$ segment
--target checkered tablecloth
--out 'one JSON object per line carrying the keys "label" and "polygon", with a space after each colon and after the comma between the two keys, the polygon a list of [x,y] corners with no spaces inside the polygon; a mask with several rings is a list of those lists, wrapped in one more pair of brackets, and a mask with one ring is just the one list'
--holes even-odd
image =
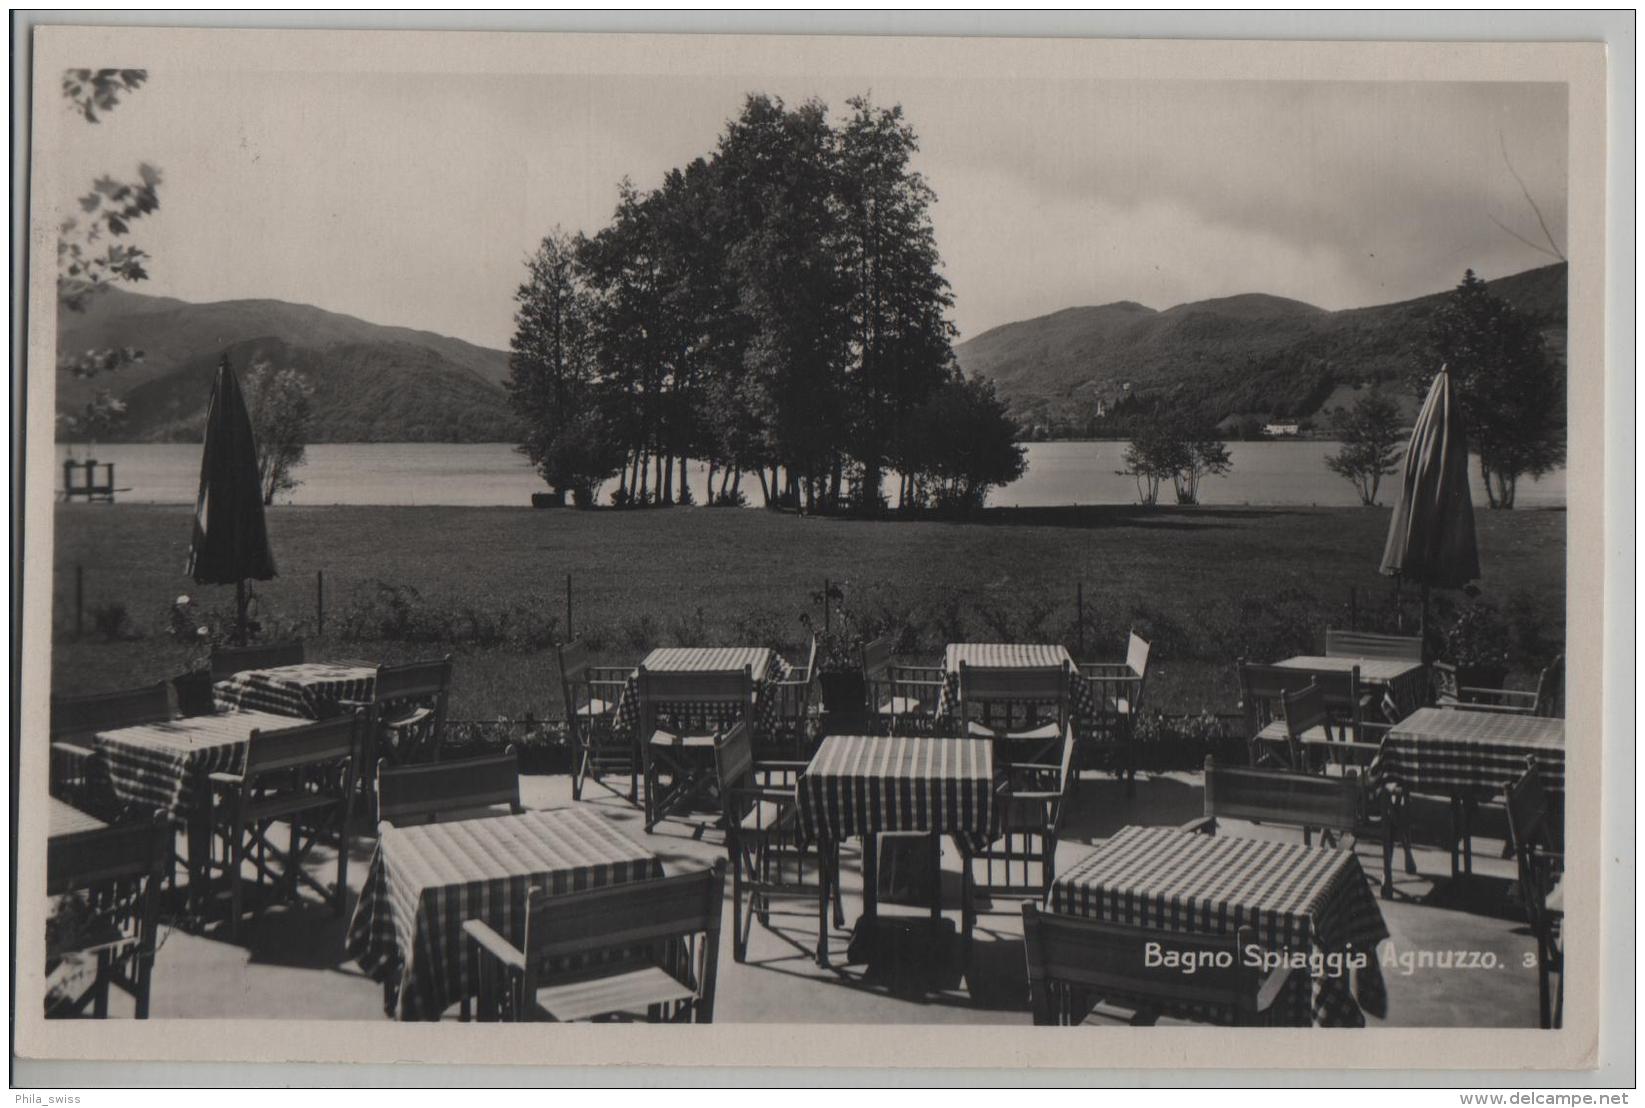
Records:
{"label": "checkered tablecloth", "polygon": [[196,804],[199,781],[212,772],[235,772],[242,767],[252,730],[279,730],[302,725],[290,716],[254,711],[246,711],[157,722],[102,732],[94,736],[94,749],[118,800],[147,810],[164,809],[175,818],[186,818]]}
{"label": "checkered tablecloth", "polygon": [[1312,981],[1311,997],[1299,990],[1286,999],[1288,1022],[1298,1025],[1364,1026],[1364,1014],[1386,1015],[1386,990],[1375,949],[1389,934],[1376,899],[1354,853],[1285,842],[1191,833],[1173,827],[1124,827],[1093,854],[1055,878],[1048,902],[1053,911],[1174,932],[1227,934],[1247,925],[1254,929],[1256,941],[1271,951],[1363,952],[1371,961],[1354,975],[1358,990],[1349,990],[1347,977],[1317,976]]}
{"label": "checkered tablecloth", "polygon": [[[784,658],[767,648],[755,647],[672,647],[653,649],[643,661],[641,667],[654,672],[706,672],[739,670],[750,666],[756,686],[755,718],[762,734],[772,734],[778,723],[776,715],[780,708],[779,700],[768,692],[772,684],[788,677],[791,670]],[[639,723],[639,701],[636,673],[630,676],[618,701],[616,728],[619,734],[634,735]],[[721,725],[729,726],[741,717],[742,705],[726,702]],[[690,715],[713,715],[712,711],[702,705],[692,705]]]}
{"label": "checkered tablecloth", "polygon": [[[959,704],[960,665],[988,667],[1037,668],[1073,665],[1071,656],[1063,645],[1049,644],[954,643],[946,646],[943,667],[944,681],[936,711],[939,721],[950,721]],[[1076,667],[1070,680],[1071,712],[1076,719],[1095,713],[1096,706],[1090,686],[1082,679]]]}
{"label": "checkered tablecloth", "polygon": [[386,828],[375,852],[347,935],[346,951],[373,979],[395,981],[393,1012],[399,1019],[437,1019],[449,1006],[477,992],[477,965],[461,930],[465,920],[480,919],[517,947],[522,947],[529,889],[541,886],[551,895],[663,876],[662,862],[648,849],[614,829],[606,819],[584,807],[486,818],[409,828]]}
{"label": "checkered tablecloth", "polygon": [[836,735],[825,738],[797,783],[799,816],[809,837],[837,843],[848,837],[891,832],[949,833],[976,850],[985,847],[995,835],[998,812],[994,802],[993,743],[990,739]]}
{"label": "checkered tablecloth", "polygon": [[310,662],[237,673],[213,685],[214,704],[219,712],[254,710],[316,720],[336,715],[339,701],[370,702],[374,693],[376,670],[375,666],[353,663]]}
{"label": "checkered tablecloth", "polygon": [[1374,780],[1402,783],[1408,791],[1444,794],[1479,793],[1499,796],[1503,787],[1525,772],[1527,755],[1535,758],[1544,787],[1557,797],[1564,794],[1565,724],[1563,719],[1455,709],[1423,708],[1394,726],[1388,733],[1370,770]]}
{"label": "checkered tablecloth", "polygon": [[1359,667],[1361,684],[1381,693],[1379,709],[1388,722],[1396,722],[1412,714],[1429,699],[1429,680],[1426,667],[1420,662],[1396,659],[1343,657],[1339,656],[1296,656],[1277,663],[1280,667],[1343,672]]}

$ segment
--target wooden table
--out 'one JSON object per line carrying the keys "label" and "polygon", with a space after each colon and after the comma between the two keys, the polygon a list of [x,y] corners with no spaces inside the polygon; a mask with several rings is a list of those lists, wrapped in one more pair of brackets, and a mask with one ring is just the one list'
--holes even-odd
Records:
{"label": "wooden table", "polygon": [[1564,805],[1565,720],[1561,719],[1451,708],[1422,708],[1390,729],[1370,770],[1374,782],[1400,784],[1407,792],[1443,795],[1451,799],[1453,827],[1452,876],[1459,872],[1458,842],[1462,845],[1460,872],[1471,873],[1470,808],[1482,800],[1500,800],[1504,788],[1526,771],[1527,758],[1534,758],[1545,789],[1556,803]]}
{"label": "wooden table", "polygon": [[99,732],[93,738],[94,753],[102,763],[117,799],[146,813],[159,810],[188,826],[186,861],[190,876],[189,898],[198,906],[204,897],[210,842],[210,794],[205,782],[210,772],[239,772],[253,731],[273,731],[299,726],[304,722],[287,715],[252,711],[183,718]]}
{"label": "wooden table", "polygon": [[1197,833],[1170,827],[1127,826],[1055,880],[1046,904],[1052,911],[1179,933],[1233,934],[1243,927],[1253,928],[1257,942],[1272,952],[1364,954],[1369,963],[1354,973],[1354,990],[1347,974],[1312,976],[1310,990],[1295,990],[1276,1001],[1290,1024],[1363,1027],[1365,1012],[1385,1016],[1387,995],[1375,950],[1390,934],[1357,857],[1351,852],[1289,842]]}
{"label": "wooden table", "polygon": [[239,672],[213,685],[213,698],[218,712],[259,711],[315,720],[328,718],[338,713],[340,701],[369,702],[373,699],[377,668],[372,664],[359,662],[308,662]]}
{"label": "wooden table", "polygon": [[[820,844],[819,857],[832,857],[843,839],[855,836],[863,838],[863,925],[873,926],[877,912],[877,845],[879,834],[926,833],[939,845],[942,835],[950,835],[966,858],[992,841],[999,822],[994,789],[992,739],[838,735],[826,738],[797,781],[798,814],[806,833]],[[825,880],[819,907],[818,964],[827,965],[828,884]],[[968,942],[972,925],[970,861],[962,867],[962,932]],[[941,921],[940,881],[930,910],[933,923]],[[940,868],[940,849],[933,852]]]}
{"label": "wooden table", "polygon": [[461,929],[465,920],[480,919],[518,948],[523,950],[527,897],[532,887],[543,887],[550,895],[664,876],[661,859],[586,807],[490,817],[409,828],[384,827],[347,934],[346,953],[384,986],[385,1009],[401,1020],[436,1019],[452,1004],[475,996],[478,988],[477,968]]}
{"label": "wooden table", "polygon": [[1358,667],[1362,684],[1382,692],[1385,699],[1392,702],[1392,711],[1384,711],[1390,722],[1408,716],[1429,699],[1427,669],[1422,662],[1400,659],[1300,655],[1275,663],[1281,667],[1346,673]]}

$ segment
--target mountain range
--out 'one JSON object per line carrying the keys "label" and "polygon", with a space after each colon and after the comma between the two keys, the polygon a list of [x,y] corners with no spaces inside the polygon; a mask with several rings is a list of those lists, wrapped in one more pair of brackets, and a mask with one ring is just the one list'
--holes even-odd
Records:
{"label": "mountain range", "polygon": [[[1209,422],[1306,418],[1333,407],[1366,382],[1399,379],[1420,368],[1427,322],[1447,292],[1387,305],[1334,311],[1259,292],[1155,309],[1131,301],[1071,309],[997,327],[955,346],[956,359],[968,376],[988,376],[1030,438],[1101,433],[1097,411],[1162,397]],[[272,300],[239,300],[200,304],[112,289],[95,296],[84,311],[59,309],[59,347],[63,353],[127,346],[144,351],[143,361],[88,380],[58,370],[58,411],[77,413],[97,389],[108,388],[128,404],[121,438],[131,441],[199,441],[214,368],[225,351],[237,370],[260,362],[301,370],[314,387],[311,442],[421,441],[436,442],[518,441],[519,428],[504,389],[509,354],[430,332],[376,324],[311,306]],[[1492,281],[1490,290],[1533,318],[1557,357],[1565,353],[1566,268],[1563,262]]]}
{"label": "mountain range", "polygon": [[300,370],[314,388],[311,442],[421,441],[434,442],[513,441],[518,431],[503,384],[508,372],[508,353],[425,331],[375,324],[318,308],[275,300],[239,300],[199,304],[110,288],[94,297],[84,311],[59,309],[59,350],[64,353],[124,346],[143,351],[143,361],[87,380],[58,370],[58,412],[76,413],[97,389],[108,389],[128,404],[121,438],[133,441],[200,441],[214,368],[225,352],[237,371],[261,362]]}
{"label": "mountain range", "polygon": [[[1351,389],[1368,382],[1400,379],[1420,369],[1429,320],[1449,291],[1381,306],[1329,311],[1299,301],[1263,294],[1245,294],[1156,310],[1131,301],[1069,309],[991,329],[954,347],[965,374],[990,378],[1030,437],[1092,433],[1098,406],[1108,411],[1127,400],[1163,398],[1192,409],[1205,422],[1226,424],[1235,418],[1301,419],[1333,406]],[[1489,282],[1491,291],[1534,319],[1556,357],[1565,356],[1566,265],[1558,263]]]}

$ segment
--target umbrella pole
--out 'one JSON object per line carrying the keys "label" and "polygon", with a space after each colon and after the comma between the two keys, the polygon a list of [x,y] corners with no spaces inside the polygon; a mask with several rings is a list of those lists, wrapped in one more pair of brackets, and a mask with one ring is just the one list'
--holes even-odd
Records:
{"label": "umbrella pole", "polygon": [[238,617],[237,621],[236,640],[237,645],[244,647],[247,643],[247,616],[248,598],[245,579],[236,580],[236,597]]}

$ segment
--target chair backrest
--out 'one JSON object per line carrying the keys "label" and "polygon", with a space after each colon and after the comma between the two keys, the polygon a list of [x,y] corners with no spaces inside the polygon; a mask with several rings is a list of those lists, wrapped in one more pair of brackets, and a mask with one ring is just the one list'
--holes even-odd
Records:
{"label": "chair backrest", "polygon": [[1283,717],[1283,697],[1307,687],[1314,682],[1315,674],[1311,671],[1279,666],[1246,663],[1242,660],[1238,664],[1238,671],[1242,705],[1248,737],[1253,736],[1269,723]]}
{"label": "chair backrest", "polygon": [[752,732],[746,720],[741,720],[716,738],[714,753],[716,776],[728,833],[734,833],[738,823],[757,800],[749,793],[736,791],[747,786],[755,763]]}
{"label": "chair backrest", "polygon": [[975,719],[991,727],[1003,730],[1032,726],[1041,718],[1051,718],[1061,730],[1068,723],[1072,666],[1067,661],[1060,665],[1030,667],[974,666],[962,661],[959,666],[959,696],[961,721]]}
{"label": "chair backrest", "polygon": [[52,697],[50,709],[50,736],[54,739],[89,737],[97,732],[171,719],[170,696],[166,681],[154,685],[133,689],[74,697]]}
{"label": "chair backrest", "polygon": [[1527,767],[1524,773],[1505,787],[1505,806],[1507,810],[1510,843],[1523,862],[1536,850],[1560,850],[1560,839],[1556,837],[1552,817],[1553,807],[1533,757],[1527,757]]}
{"label": "chair backrest", "polygon": [[249,789],[259,777],[288,770],[342,762],[352,765],[359,732],[359,721],[356,715],[344,715],[332,719],[273,730],[252,730],[246,754],[244,776]]}
{"label": "chair backrest", "polygon": [[636,685],[642,705],[654,701],[689,704],[693,703],[752,702],[754,686],[751,667],[729,670],[681,671],[652,671],[642,666],[637,670]]}
{"label": "chair backrest", "polygon": [[1352,831],[1358,826],[1363,799],[1363,785],[1352,768],[1342,777],[1319,776],[1314,774],[1217,766],[1214,757],[1207,757],[1204,768],[1204,816],[1215,818],[1230,818],[1285,825]]}
{"label": "chair backrest", "polygon": [[552,961],[582,954],[658,945],[679,939],[694,942],[689,955],[697,980],[697,1022],[711,1021],[723,901],[726,861],[722,857],[710,869],[680,875],[622,883],[552,897],[539,887],[530,892],[524,940],[524,995],[533,995],[538,977],[547,974]]}
{"label": "chair backrest", "polygon": [[1312,682],[1304,688],[1283,695],[1285,725],[1288,736],[1293,743],[1300,742],[1306,732],[1311,729],[1328,726],[1330,717],[1323,688],[1316,682]]}
{"label": "chair backrest", "polygon": [[448,655],[441,659],[392,665],[382,665],[378,668],[374,690],[375,701],[380,705],[409,700],[433,700],[442,711],[451,684],[452,658]]}
{"label": "chair backrest", "polygon": [[1257,967],[1248,964],[1243,952],[1254,940],[1250,928],[1226,935],[1169,932],[1047,912],[1030,902],[1022,906],[1025,954],[1037,1023],[1079,1022],[1085,1011],[1071,1009],[1055,994],[1071,986],[1115,1001],[1169,1009],[1216,1009],[1232,1013],[1255,1011],[1261,977]]}
{"label": "chair backrest", "polygon": [[794,679],[808,682],[814,679],[816,675],[816,663],[819,647],[817,637],[812,633],[809,637],[806,659],[802,670],[798,671],[793,674]]}
{"label": "chair backrest", "polygon": [[894,643],[890,637],[882,635],[862,646],[862,669],[865,680],[872,682],[882,677],[893,661],[894,653]]}
{"label": "chair backrest", "polygon": [[379,765],[377,787],[378,819],[401,827],[434,822],[456,813],[475,813],[504,804],[514,813],[521,812],[518,754],[511,745],[503,753],[459,760],[394,767]]}
{"label": "chair backrest", "polygon": [[1423,661],[1422,638],[1336,629],[1328,629],[1326,633],[1326,655],[1330,657],[1354,657],[1419,662]]}
{"label": "chair backrest", "polygon": [[48,895],[56,896],[77,889],[99,886],[109,882],[162,876],[171,862],[176,832],[168,820],[157,816],[152,822],[131,822],[48,838],[46,879]]}
{"label": "chair backrest", "polygon": [[585,679],[590,661],[588,648],[580,639],[570,643],[557,645],[557,655],[562,684],[581,682]]}
{"label": "chair backrest", "polygon": [[1126,662],[1129,668],[1145,683],[1147,672],[1151,650],[1151,644],[1132,631],[1129,635]]}
{"label": "chair backrest", "polygon": [[300,664],[305,661],[305,649],[301,639],[281,642],[257,644],[239,647],[216,646],[211,650],[210,666],[213,679],[219,680],[244,671]]}
{"label": "chair backrest", "polygon": [[1562,717],[1564,705],[1564,658],[1562,654],[1557,656],[1541,673],[1538,684],[1535,714],[1544,717]]}

